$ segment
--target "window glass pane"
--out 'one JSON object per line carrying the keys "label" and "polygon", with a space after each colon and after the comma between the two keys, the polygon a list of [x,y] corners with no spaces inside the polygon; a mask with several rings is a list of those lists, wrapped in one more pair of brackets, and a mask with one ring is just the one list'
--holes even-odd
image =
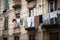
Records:
{"label": "window glass pane", "polygon": [[7,38],[3,38],[3,40],[7,40]]}
{"label": "window glass pane", "polygon": [[23,25],[23,19],[20,19],[20,24]]}
{"label": "window glass pane", "polygon": [[57,32],[53,33],[50,33],[50,40],[59,40],[59,33]]}
{"label": "window glass pane", "polygon": [[35,35],[29,35],[29,40],[35,40]]}
{"label": "window glass pane", "polygon": [[4,9],[8,9],[9,3],[8,5],[8,0],[4,0]]}
{"label": "window glass pane", "polygon": [[6,16],[4,23],[4,28],[7,29],[8,29],[8,18]]}
{"label": "window glass pane", "polygon": [[15,40],[19,40],[19,36],[18,38],[16,35]]}

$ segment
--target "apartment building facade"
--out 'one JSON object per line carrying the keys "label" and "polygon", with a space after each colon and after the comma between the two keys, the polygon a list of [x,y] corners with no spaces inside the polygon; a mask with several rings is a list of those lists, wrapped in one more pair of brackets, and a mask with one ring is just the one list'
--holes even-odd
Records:
{"label": "apartment building facade", "polygon": [[[59,37],[60,33],[60,28],[59,30],[60,26],[59,24],[60,20],[59,22],[60,14],[59,16],[60,10],[60,0],[0,0],[0,40],[60,40],[60,35]],[[50,20],[51,17],[51,22]]]}

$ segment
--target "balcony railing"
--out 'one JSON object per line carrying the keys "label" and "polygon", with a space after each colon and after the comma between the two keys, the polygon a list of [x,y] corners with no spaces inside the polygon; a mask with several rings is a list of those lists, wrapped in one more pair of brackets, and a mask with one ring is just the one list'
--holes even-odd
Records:
{"label": "balcony railing", "polygon": [[60,25],[60,20],[59,22],[60,18],[60,11],[58,10],[47,14],[43,14],[43,26],[46,27],[59,27]]}

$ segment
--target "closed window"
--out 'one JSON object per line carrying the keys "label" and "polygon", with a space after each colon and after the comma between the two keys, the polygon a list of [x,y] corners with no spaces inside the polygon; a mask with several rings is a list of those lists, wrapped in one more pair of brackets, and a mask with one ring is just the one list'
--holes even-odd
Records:
{"label": "closed window", "polygon": [[8,40],[6,36],[5,38],[2,39],[4,40]]}
{"label": "closed window", "polygon": [[29,35],[29,40],[35,40],[35,35]]}
{"label": "closed window", "polygon": [[20,24],[23,25],[23,19],[20,19]]}
{"label": "closed window", "polygon": [[53,32],[55,33],[50,33],[50,40],[59,40],[59,33],[57,32]]}
{"label": "closed window", "polygon": [[4,9],[8,9],[9,7],[9,5],[8,0],[4,0]]}
{"label": "closed window", "polygon": [[36,14],[36,8],[35,7],[31,9],[29,9],[29,17],[37,15]]}
{"label": "closed window", "polygon": [[6,17],[4,23],[4,28],[5,30],[8,29],[8,17]]}
{"label": "closed window", "polygon": [[13,40],[19,40],[19,36],[17,36],[13,38],[15,39]]}
{"label": "closed window", "polygon": [[56,10],[57,3],[56,0],[50,0],[49,3],[49,12],[52,12]]}

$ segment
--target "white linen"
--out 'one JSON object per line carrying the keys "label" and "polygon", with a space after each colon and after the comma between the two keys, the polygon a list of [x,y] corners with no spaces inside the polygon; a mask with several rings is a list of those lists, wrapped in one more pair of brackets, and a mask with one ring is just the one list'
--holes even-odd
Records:
{"label": "white linen", "polygon": [[16,19],[17,23],[20,23],[20,19]]}
{"label": "white linen", "polygon": [[34,16],[33,15],[31,20],[32,22],[32,27],[34,27]]}
{"label": "white linen", "polygon": [[49,19],[49,14],[44,14],[43,17],[43,21]]}
{"label": "white linen", "polygon": [[27,19],[28,27],[32,26],[31,25],[31,17],[28,17]]}
{"label": "white linen", "polygon": [[34,16],[36,16],[36,8],[34,8]]}
{"label": "white linen", "polygon": [[56,17],[57,17],[57,11],[56,11],[49,13],[50,15],[50,19]]}

